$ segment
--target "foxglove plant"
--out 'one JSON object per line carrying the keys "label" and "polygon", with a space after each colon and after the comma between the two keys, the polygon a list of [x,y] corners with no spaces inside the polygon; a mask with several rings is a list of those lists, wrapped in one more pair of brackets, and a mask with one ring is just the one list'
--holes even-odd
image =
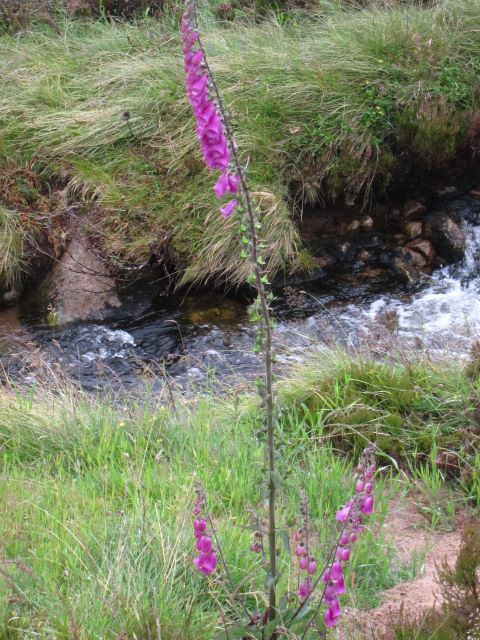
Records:
{"label": "foxglove plant", "polygon": [[[268,279],[264,269],[265,260],[260,256],[258,230],[262,227],[258,222],[245,175],[217,85],[211,72],[199,34],[195,0],[187,0],[181,26],[183,45],[185,80],[187,93],[196,121],[196,131],[205,163],[210,170],[221,172],[214,187],[215,195],[219,198],[239,192],[243,206],[244,220],[241,225],[242,243],[247,250],[242,254],[250,261],[252,270],[247,281],[257,290],[257,299],[253,311],[258,323],[255,351],[263,351],[264,363],[264,377],[259,382],[258,387],[264,409],[268,465],[268,508],[269,512],[268,533],[268,549],[270,580],[268,618],[272,621],[276,615],[276,600],[275,585],[277,578],[276,547],[276,524],[275,519],[276,499],[275,451],[274,442],[273,383],[272,323],[269,306],[272,296],[267,290]],[[229,217],[238,206],[238,198],[232,198],[219,210],[224,217]]]}
{"label": "foxglove plant", "polygon": [[299,604],[285,611],[277,602],[276,586],[278,582],[276,504],[279,475],[275,463],[275,418],[274,414],[272,328],[270,305],[272,299],[264,260],[260,253],[258,233],[260,229],[245,175],[217,85],[210,69],[198,29],[195,0],[187,0],[181,26],[183,45],[186,92],[196,121],[196,132],[205,164],[216,177],[214,192],[218,199],[231,198],[220,207],[221,216],[229,217],[236,211],[241,214],[242,249],[241,256],[249,261],[252,270],[247,280],[256,290],[257,298],[252,307],[251,317],[257,322],[257,335],[254,350],[263,356],[263,378],[257,381],[264,424],[261,432],[265,434],[268,493],[267,500],[268,516],[266,526],[255,514],[253,530],[255,538],[251,546],[252,551],[261,555],[267,566],[267,608],[263,615],[249,613],[234,586],[210,518],[203,489],[198,488],[194,509],[194,532],[198,554],[193,561],[201,575],[208,576],[215,572],[217,565],[217,551],[235,597],[246,614],[244,631],[249,638],[253,628],[263,625],[262,638],[274,640],[288,628],[302,620],[304,625],[302,640],[316,619],[321,607],[327,605],[324,618],[326,627],[334,626],[340,615],[339,597],[345,590],[342,566],[350,559],[350,549],[363,527],[363,517],[373,512],[372,482],[375,470],[372,447],[365,450],[359,463],[355,495],[337,514],[337,520],[342,524],[339,538],[323,571],[317,573],[317,560],[311,552],[310,526],[307,501],[302,502],[303,526],[293,535],[296,543],[295,554],[298,562],[299,582],[297,596]]}

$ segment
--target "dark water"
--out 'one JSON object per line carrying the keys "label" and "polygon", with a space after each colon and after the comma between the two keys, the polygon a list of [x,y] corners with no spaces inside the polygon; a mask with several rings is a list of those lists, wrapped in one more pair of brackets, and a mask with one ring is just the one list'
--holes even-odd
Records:
{"label": "dark water", "polygon": [[[168,372],[179,384],[204,383],[212,378],[233,379],[253,376],[258,366],[258,360],[251,350],[254,332],[247,319],[247,301],[238,296],[207,293],[196,293],[180,296],[160,297],[140,316],[133,309],[129,317],[104,323],[75,324],[59,329],[40,322],[26,306],[9,308],[0,312],[0,364],[11,377],[32,385],[44,374],[67,375],[89,390],[113,387],[131,388]],[[307,353],[326,344],[375,349],[388,336],[414,349],[428,349],[430,354],[448,352],[464,357],[478,334],[480,311],[480,218],[477,210],[470,210],[465,204],[464,227],[468,237],[468,249],[462,263],[440,269],[413,288],[374,279],[361,283],[352,275],[326,279],[284,290],[279,288],[275,310],[277,321],[274,338],[281,371],[290,363],[301,362]]]}

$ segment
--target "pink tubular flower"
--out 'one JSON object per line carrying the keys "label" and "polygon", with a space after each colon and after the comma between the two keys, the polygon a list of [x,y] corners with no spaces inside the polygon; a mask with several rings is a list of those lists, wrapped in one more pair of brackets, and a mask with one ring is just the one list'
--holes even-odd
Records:
{"label": "pink tubular flower", "polygon": [[226,193],[236,193],[238,189],[239,179],[237,175],[232,175],[228,173],[221,174],[216,183],[214,189],[215,194],[218,199],[222,198]]}
{"label": "pink tubular flower", "polygon": [[306,581],[302,582],[299,586],[298,595],[301,599],[305,599],[309,596],[312,591],[312,586],[308,579]]}
{"label": "pink tubular flower", "polygon": [[220,209],[221,213],[223,217],[228,217],[230,216],[237,205],[237,201],[236,199],[232,199],[225,205]]}
{"label": "pink tubular flower", "polygon": [[335,597],[330,604],[326,612],[324,617],[325,623],[327,627],[331,627],[335,625],[337,621],[341,614],[340,606],[338,601]]}
{"label": "pink tubular flower", "polygon": [[351,500],[346,504],[337,512],[336,517],[337,521],[341,522],[345,522],[348,518],[353,502],[353,500]]}
{"label": "pink tubular flower", "polygon": [[207,576],[214,572],[217,562],[217,558],[215,553],[212,549],[207,553],[202,553],[197,557],[193,561],[195,565],[199,571],[203,576]]}
{"label": "pink tubular flower", "polygon": [[[204,161],[211,171],[218,170],[222,172],[215,185],[214,191],[217,198],[221,198],[227,193],[234,194],[238,192],[239,179],[237,175],[232,175],[228,172],[231,154],[224,126],[217,105],[210,93],[210,81],[202,49],[199,44],[199,39],[192,15],[192,7],[187,3],[187,8],[182,18],[181,25],[181,30],[183,42],[184,65],[186,92],[196,120],[196,131]],[[237,200],[232,200],[220,209],[224,217],[230,216],[237,204]]]}
{"label": "pink tubular flower", "polygon": [[363,514],[369,514],[373,513],[373,508],[374,500],[372,495],[367,495],[364,499],[361,506],[361,510]]}

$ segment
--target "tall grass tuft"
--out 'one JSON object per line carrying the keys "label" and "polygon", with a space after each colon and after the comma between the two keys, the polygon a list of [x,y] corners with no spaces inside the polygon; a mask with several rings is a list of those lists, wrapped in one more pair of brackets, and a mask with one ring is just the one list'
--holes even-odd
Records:
{"label": "tall grass tuft", "polygon": [[[407,5],[322,12],[281,22],[275,16],[260,23],[238,22],[225,26],[205,10],[202,21],[208,23],[206,45],[211,53],[212,67],[232,117],[238,145],[243,152],[259,208],[264,211],[264,233],[272,271],[297,265],[299,241],[291,207],[333,199],[356,199],[361,203],[406,172],[436,170],[451,166],[460,150],[475,147],[478,101],[477,78],[480,58],[479,17],[476,0],[445,0],[430,7]],[[0,40],[2,91],[0,98],[0,164],[34,160],[46,177],[61,176],[68,197],[89,203],[97,213],[90,215],[92,226],[107,254],[123,260],[142,261],[161,246],[165,237],[184,282],[220,278],[237,284],[244,280],[244,267],[236,260],[237,230],[232,221],[219,230],[215,204],[196,148],[183,90],[178,38],[168,17],[161,21],[145,20],[127,24],[99,22],[64,22],[61,36],[41,26],[15,37],[3,35]]]}

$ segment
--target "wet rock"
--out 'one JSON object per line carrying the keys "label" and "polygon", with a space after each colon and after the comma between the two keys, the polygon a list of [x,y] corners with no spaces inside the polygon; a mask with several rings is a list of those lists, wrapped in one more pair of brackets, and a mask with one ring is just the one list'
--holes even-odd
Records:
{"label": "wet rock", "polygon": [[359,274],[359,278],[366,280],[377,280],[381,279],[385,277],[385,270],[380,268],[371,267],[367,267]]}
{"label": "wet rock", "polygon": [[0,290],[0,301],[9,304],[18,300],[20,293],[17,289],[13,288],[11,288],[11,289],[3,291]]}
{"label": "wet rock", "polygon": [[423,227],[422,222],[418,221],[409,221],[403,226],[403,230],[408,239],[413,239],[417,238],[421,235],[423,231]]}
{"label": "wet rock", "polygon": [[429,215],[425,218],[425,235],[432,243],[438,255],[445,260],[449,262],[460,260],[464,255],[466,247],[466,238],[465,234],[458,224],[448,214],[441,212],[437,212]]}
{"label": "wet rock", "polygon": [[361,225],[363,229],[370,229],[374,226],[374,222],[372,217],[370,216],[365,216],[361,221]]}
{"label": "wet rock", "polygon": [[422,204],[416,200],[407,200],[403,206],[401,212],[402,217],[407,219],[416,220],[422,218],[426,211],[426,207]]}
{"label": "wet rock", "polygon": [[370,259],[371,255],[371,253],[365,249],[362,249],[358,255],[359,260],[360,260],[364,262]]}
{"label": "wet rock", "polygon": [[48,311],[48,320],[51,325],[61,325],[75,321],[96,320],[101,320],[108,316],[112,311],[120,306],[120,302],[116,292],[115,282],[106,265],[95,253],[87,238],[79,231],[73,237],[61,260],[57,263],[40,287],[40,296],[43,300],[43,305]]}
{"label": "wet rock", "polygon": [[407,249],[411,250],[422,255],[429,264],[431,264],[435,261],[436,257],[435,249],[430,241],[423,239],[419,238],[414,240],[407,245]]}
{"label": "wet rock", "polygon": [[392,275],[401,281],[410,284],[418,282],[420,278],[420,274],[414,262],[413,257],[409,251],[405,249],[400,249],[393,257],[391,264],[391,269]]}
{"label": "wet rock", "polygon": [[323,255],[319,256],[316,256],[315,259],[316,264],[317,263],[318,267],[322,269],[330,267],[334,263],[334,259],[332,256],[328,255]]}
{"label": "wet rock", "polygon": [[407,247],[406,250],[410,256],[414,265],[416,269],[422,270],[426,268],[428,264],[427,260],[423,254]]}

